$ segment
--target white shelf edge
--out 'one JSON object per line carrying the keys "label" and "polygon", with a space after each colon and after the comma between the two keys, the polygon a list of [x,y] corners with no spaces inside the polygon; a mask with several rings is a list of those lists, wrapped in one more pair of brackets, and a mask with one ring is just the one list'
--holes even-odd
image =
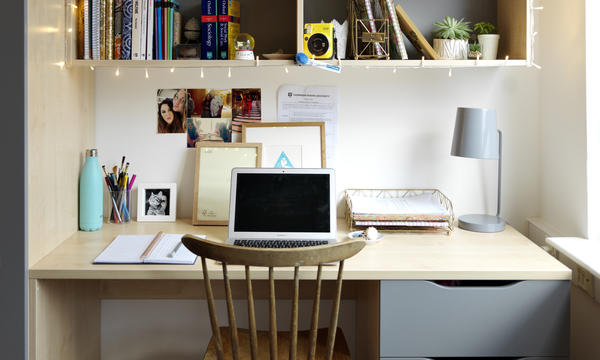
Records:
{"label": "white shelf edge", "polygon": [[[423,60],[343,60],[341,62],[342,67],[365,68],[473,68],[505,67],[528,67],[528,62],[524,60]],[[78,59],[73,61],[68,65],[76,67],[113,68],[147,68],[151,69],[164,68],[185,68],[218,67],[222,68],[231,67],[257,67],[256,61],[246,60],[84,60]],[[294,60],[259,60],[259,67],[266,66],[295,66]],[[330,60],[326,63],[338,64],[338,61]]]}

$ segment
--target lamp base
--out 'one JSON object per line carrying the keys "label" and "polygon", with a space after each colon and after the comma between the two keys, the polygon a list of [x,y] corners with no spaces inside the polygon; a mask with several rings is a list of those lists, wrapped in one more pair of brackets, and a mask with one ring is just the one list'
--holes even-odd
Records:
{"label": "lamp base", "polygon": [[491,215],[477,214],[461,215],[458,220],[458,224],[459,228],[471,231],[476,232],[490,233],[503,231],[505,228],[505,220],[500,217]]}

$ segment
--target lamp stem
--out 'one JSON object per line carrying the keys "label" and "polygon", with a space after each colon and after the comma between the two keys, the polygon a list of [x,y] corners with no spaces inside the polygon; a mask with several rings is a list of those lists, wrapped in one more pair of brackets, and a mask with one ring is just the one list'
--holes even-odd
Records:
{"label": "lamp stem", "polygon": [[498,169],[498,189],[497,208],[497,212],[496,216],[498,217],[500,216],[501,204],[501,184],[502,152],[502,133],[499,129],[498,131],[499,137],[499,148]]}

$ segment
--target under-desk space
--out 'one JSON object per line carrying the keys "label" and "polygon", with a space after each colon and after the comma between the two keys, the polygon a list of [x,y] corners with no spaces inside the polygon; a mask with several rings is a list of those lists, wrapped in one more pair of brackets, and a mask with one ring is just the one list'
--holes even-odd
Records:
{"label": "under-desk space", "polygon": [[[570,270],[508,225],[502,233],[484,234],[455,229],[450,235],[438,234],[386,233],[383,240],[368,246],[345,263],[342,299],[354,301],[355,341],[353,356],[358,359],[449,356],[543,356],[558,358],[568,353],[569,295]],[[204,234],[211,240],[225,241],[227,234],[226,226],[192,226],[190,220],[179,220],[174,223],[132,223],[124,225],[105,224],[99,232],[76,232],[30,269],[30,359],[100,359],[101,300],[130,299],[205,299],[200,260],[193,265],[93,265],[91,261],[119,234],[150,234],[158,232]],[[457,324],[443,323],[463,319],[473,334],[486,334],[476,329],[483,326],[502,333],[513,333],[537,327],[546,330],[538,335],[527,334],[517,347],[497,347],[497,341],[484,336],[487,345],[473,346],[474,342],[462,342],[464,346],[455,346],[440,340],[435,347],[412,342],[405,352],[397,336],[409,341],[415,323],[422,329],[451,328]],[[277,296],[284,299],[292,294],[293,267],[275,271]],[[308,301],[313,298],[316,267],[301,270],[300,299]],[[229,266],[233,299],[242,299],[245,292],[244,267]],[[268,298],[267,269],[253,268],[255,296],[258,300]],[[331,299],[334,294],[336,266],[326,266],[323,270],[322,299]],[[221,265],[209,260],[208,265],[210,275],[217,283],[222,277]],[[340,219],[338,225],[338,237],[342,242],[347,236],[346,223]],[[222,284],[215,284],[215,296],[222,299],[224,295]],[[473,312],[472,316],[454,316],[461,312]],[[433,282],[436,280],[461,280],[449,282]],[[504,299],[502,304],[495,304],[496,299]],[[523,309],[528,309],[527,316],[523,319]],[[511,321],[499,321],[498,315]],[[434,338],[441,332],[430,332]]]}

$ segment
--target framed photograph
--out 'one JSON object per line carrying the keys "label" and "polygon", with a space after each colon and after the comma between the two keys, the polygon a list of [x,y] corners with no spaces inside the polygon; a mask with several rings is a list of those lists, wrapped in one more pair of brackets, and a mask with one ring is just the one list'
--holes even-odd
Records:
{"label": "framed photograph", "polygon": [[256,168],[261,166],[262,152],[262,144],[254,143],[233,143],[200,142],[196,144],[196,161],[193,216],[192,223],[196,225],[228,225],[230,196],[231,172],[233,168],[240,167]]}
{"label": "framed photograph", "polygon": [[137,222],[149,221],[147,222],[174,222],[176,219],[176,209],[177,187],[176,183],[140,183],[138,186],[138,195]]}
{"label": "framed photograph", "polygon": [[242,142],[258,143],[262,143],[262,167],[271,168],[326,168],[325,133],[325,126],[323,122],[276,122],[274,123],[246,123],[242,124]]}

